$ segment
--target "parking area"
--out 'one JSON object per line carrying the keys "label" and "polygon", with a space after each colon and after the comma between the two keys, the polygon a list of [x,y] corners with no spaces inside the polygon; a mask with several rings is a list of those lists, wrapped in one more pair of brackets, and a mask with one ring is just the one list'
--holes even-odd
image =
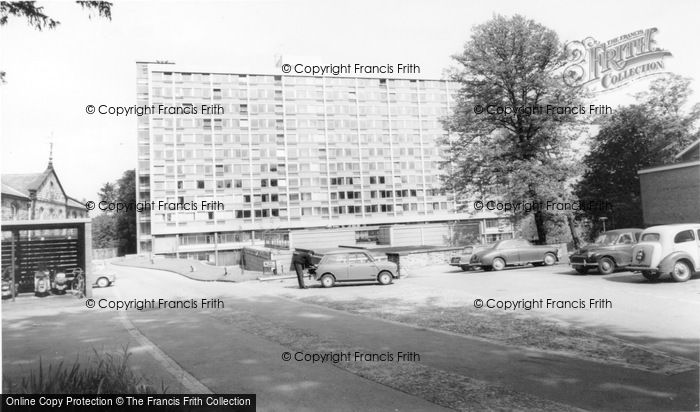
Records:
{"label": "parking area", "polygon": [[700,328],[700,275],[695,275],[689,282],[679,283],[664,279],[651,283],[638,273],[618,272],[608,275],[600,275],[596,271],[582,276],[565,264],[543,267],[530,266],[511,268],[496,272],[466,271],[445,264],[412,270],[410,276],[401,279],[388,286],[362,284],[338,285],[328,290],[319,286],[297,292],[292,282],[280,282],[265,286],[266,293],[275,293],[312,303],[373,313],[410,311],[417,307],[458,310],[465,318],[469,315],[487,316],[491,315],[517,319],[544,321],[549,325],[555,324],[562,329],[573,328],[602,336],[609,336],[676,356],[680,356],[697,361],[699,356]]}

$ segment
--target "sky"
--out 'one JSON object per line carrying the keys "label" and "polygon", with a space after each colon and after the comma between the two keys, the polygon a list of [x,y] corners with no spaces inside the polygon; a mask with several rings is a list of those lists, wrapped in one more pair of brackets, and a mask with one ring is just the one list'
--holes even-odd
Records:
{"label": "sky", "polygon": [[[441,78],[445,69],[454,64],[450,57],[461,50],[469,37],[473,26],[486,22],[497,14],[521,14],[551,28],[565,41],[580,40],[590,36],[602,41],[648,27],[658,27],[657,44],[674,55],[666,61],[668,70],[691,78],[700,74],[700,59],[695,42],[700,36],[700,1],[599,1],[573,2],[551,1],[448,1],[444,0],[360,1],[301,0],[297,1],[114,1],[111,21],[92,16],[73,2],[38,1],[45,13],[62,23],[54,30],[35,31],[23,19],[15,18],[0,29],[0,70],[7,71],[6,84],[0,86],[1,173],[43,172],[48,160],[50,142],[54,143],[54,166],[69,196],[92,201],[103,183],[117,180],[125,170],[136,167],[136,117],[111,117],[86,114],[85,105],[132,106],[135,102],[135,61],[165,60],[203,68],[222,67],[234,72],[250,71],[276,73],[275,56],[319,56],[325,64],[380,64],[415,63],[422,69],[419,78]],[[633,93],[643,90],[649,82],[641,81],[612,93],[597,95],[595,103],[614,106],[629,103]],[[698,92],[690,100],[700,101]],[[696,79],[692,87],[700,89]]]}

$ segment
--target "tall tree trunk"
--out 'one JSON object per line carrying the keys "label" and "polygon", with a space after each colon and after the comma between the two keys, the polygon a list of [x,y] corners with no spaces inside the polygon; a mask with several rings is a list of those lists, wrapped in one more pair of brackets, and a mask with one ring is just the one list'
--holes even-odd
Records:
{"label": "tall tree trunk", "polygon": [[536,211],[534,214],[534,218],[538,236],[538,244],[546,244],[546,235],[545,220],[544,215],[542,211]]}
{"label": "tall tree trunk", "polygon": [[572,215],[571,214],[567,214],[567,220],[571,235],[574,246],[575,249],[579,249],[581,244],[580,238],[578,236],[575,229],[574,219]]}

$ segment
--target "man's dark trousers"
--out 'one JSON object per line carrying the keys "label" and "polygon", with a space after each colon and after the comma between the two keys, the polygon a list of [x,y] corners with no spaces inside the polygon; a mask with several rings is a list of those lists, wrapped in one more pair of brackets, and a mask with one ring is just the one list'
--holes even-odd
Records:
{"label": "man's dark trousers", "polygon": [[305,286],[303,276],[304,265],[301,263],[295,262],[294,265],[298,280],[299,286],[299,288],[305,288]]}

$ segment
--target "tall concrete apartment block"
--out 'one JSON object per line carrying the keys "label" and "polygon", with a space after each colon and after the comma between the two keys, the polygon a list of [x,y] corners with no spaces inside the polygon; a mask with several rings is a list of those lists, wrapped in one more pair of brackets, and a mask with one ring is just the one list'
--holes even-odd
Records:
{"label": "tall concrete apartment block", "polygon": [[[454,222],[471,217],[456,211],[455,200],[441,188],[441,139],[445,134],[439,119],[450,111],[456,85],[437,80],[294,76],[290,75],[210,72],[188,69],[173,64],[138,62],[137,67],[137,106],[196,108],[197,114],[156,114],[138,117],[137,197],[140,202],[156,201],[156,209],[138,215],[139,252],[214,260],[220,264],[235,263],[237,249],[263,238],[266,233],[311,228],[357,227],[358,238],[372,237],[378,228],[404,223]],[[157,206],[158,201],[198,205],[198,210],[165,210]],[[202,209],[202,202],[224,206]],[[219,106],[218,110],[201,109]]]}

